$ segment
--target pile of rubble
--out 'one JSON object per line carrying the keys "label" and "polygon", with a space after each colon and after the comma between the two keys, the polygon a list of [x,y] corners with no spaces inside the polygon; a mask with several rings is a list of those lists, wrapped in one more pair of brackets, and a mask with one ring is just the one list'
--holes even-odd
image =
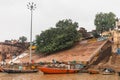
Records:
{"label": "pile of rubble", "polygon": [[19,55],[27,49],[28,49],[28,45],[29,46],[27,42],[27,44],[19,43],[13,43],[15,44],[9,43],[0,43],[0,50],[1,60],[7,59],[11,59],[11,58]]}

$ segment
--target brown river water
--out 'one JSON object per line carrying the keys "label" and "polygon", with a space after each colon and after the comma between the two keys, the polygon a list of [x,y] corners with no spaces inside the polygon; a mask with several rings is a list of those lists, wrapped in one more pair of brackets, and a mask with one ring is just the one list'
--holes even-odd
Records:
{"label": "brown river water", "polygon": [[37,72],[39,73],[27,73],[21,74],[23,73],[17,74],[12,74],[4,73],[0,73],[0,80],[120,80],[120,78],[117,74],[113,75],[109,75],[95,74],[80,73],[74,74],[44,74],[41,72]]}

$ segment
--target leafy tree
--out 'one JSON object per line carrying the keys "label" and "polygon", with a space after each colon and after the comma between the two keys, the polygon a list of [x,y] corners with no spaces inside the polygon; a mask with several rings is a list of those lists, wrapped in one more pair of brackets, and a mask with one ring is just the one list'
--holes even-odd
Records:
{"label": "leafy tree", "polygon": [[62,20],[57,23],[55,28],[52,28],[42,32],[41,34],[36,36],[36,40],[37,50],[36,48],[37,52],[47,53],[47,54],[51,53],[65,49],[70,48],[72,46],[73,46],[74,43],[80,39],[80,35],[78,31],[77,32],[78,24],[79,23],[74,22],[73,24],[72,20],[68,19],[70,20],[65,19],[67,20]]}
{"label": "leafy tree", "polygon": [[115,14],[111,12],[107,13],[101,13],[103,12],[96,14],[95,18],[94,23],[96,26],[96,30],[101,33],[104,31],[108,31],[111,27],[112,30],[114,28],[116,19],[115,20],[116,15]]}
{"label": "leafy tree", "polygon": [[27,39],[25,36],[21,36],[20,38],[19,36],[19,41],[23,43],[28,40]]}
{"label": "leafy tree", "polygon": [[78,23],[76,22],[73,23],[71,19],[67,20],[67,19],[63,20],[62,20],[56,23],[56,27],[60,28],[71,27],[78,28]]}
{"label": "leafy tree", "polygon": [[89,38],[90,36],[90,35],[85,28],[81,27],[79,30],[80,34],[81,32],[82,38]]}
{"label": "leafy tree", "polygon": [[96,30],[92,30],[92,33],[93,37],[97,38],[101,36],[99,34]]}

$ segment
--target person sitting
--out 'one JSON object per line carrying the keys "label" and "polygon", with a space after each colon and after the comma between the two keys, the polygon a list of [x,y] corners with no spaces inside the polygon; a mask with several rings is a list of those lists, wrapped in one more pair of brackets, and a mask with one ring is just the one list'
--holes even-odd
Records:
{"label": "person sitting", "polygon": [[56,64],[56,60],[52,59],[53,64]]}

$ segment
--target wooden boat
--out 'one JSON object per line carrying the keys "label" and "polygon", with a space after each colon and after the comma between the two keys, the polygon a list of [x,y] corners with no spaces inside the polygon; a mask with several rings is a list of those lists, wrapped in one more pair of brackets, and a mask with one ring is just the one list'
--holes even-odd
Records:
{"label": "wooden boat", "polygon": [[79,69],[68,69],[56,68],[43,67],[38,67],[39,70],[46,74],[64,74],[68,73],[66,74],[71,73],[75,73],[79,72]]}
{"label": "wooden boat", "polygon": [[119,76],[120,76],[120,72],[117,72]]}
{"label": "wooden boat", "polygon": [[0,72],[3,72],[3,70],[0,66]]}
{"label": "wooden boat", "polygon": [[25,70],[13,69],[7,68],[3,68],[2,71],[8,73],[33,73],[38,72],[38,69],[32,70]]}
{"label": "wooden boat", "polygon": [[115,74],[115,71],[113,69],[109,68],[105,68],[102,72],[103,75],[110,75]]}
{"label": "wooden boat", "polygon": [[106,72],[102,72],[103,75],[112,75],[116,73]]}
{"label": "wooden boat", "polygon": [[99,74],[99,70],[91,69],[89,69],[88,72],[90,74]]}

